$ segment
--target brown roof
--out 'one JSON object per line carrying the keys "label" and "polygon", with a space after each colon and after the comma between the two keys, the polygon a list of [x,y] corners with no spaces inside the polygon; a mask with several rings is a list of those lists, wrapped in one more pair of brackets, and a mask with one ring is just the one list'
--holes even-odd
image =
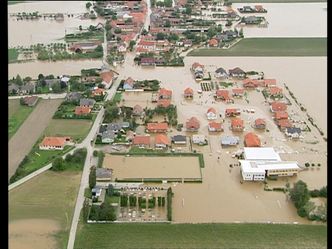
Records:
{"label": "brown roof", "polygon": [[266,121],[264,119],[260,118],[259,118],[255,120],[255,125],[257,126],[262,125],[266,125]]}
{"label": "brown roof", "polygon": [[287,105],[285,103],[277,102],[272,102],[271,104],[271,108],[273,112],[280,111],[286,111],[287,109]]}
{"label": "brown roof", "polygon": [[187,95],[192,94],[193,94],[193,89],[192,89],[188,87],[188,89],[187,87],[184,91],[184,94],[189,94]]}
{"label": "brown roof", "polygon": [[249,87],[254,86],[252,87],[257,87],[259,84],[257,80],[247,79],[245,79],[241,82],[243,82],[243,87]]}
{"label": "brown roof", "polygon": [[216,114],[217,113],[215,109],[215,108],[212,107],[208,109],[207,112],[208,113],[212,112],[212,113]]}
{"label": "brown roof", "polygon": [[277,125],[282,128],[292,127],[292,124],[290,120],[288,119],[282,119],[277,121]]}
{"label": "brown roof", "polygon": [[238,118],[234,118],[231,122],[231,126],[234,127],[234,126],[236,127],[240,126],[238,127],[243,127],[244,125],[244,121],[243,120]]}
{"label": "brown roof", "polygon": [[92,111],[91,110],[89,107],[81,106],[76,106],[75,109],[75,114],[77,115],[81,115],[88,114]]}
{"label": "brown roof", "polygon": [[171,97],[172,95],[172,90],[164,89],[166,88],[161,88],[159,91],[159,96],[167,96]]}
{"label": "brown roof", "polygon": [[105,89],[99,88],[98,88],[92,91],[92,93],[93,97],[95,95],[103,95],[105,91]]}
{"label": "brown roof", "polygon": [[168,128],[168,124],[166,123],[147,123],[147,129],[150,130],[167,130]]}
{"label": "brown roof", "polygon": [[276,79],[264,79],[264,84],[267,86],[272,85],[276,85]]}
{"label": "brown roof", "polygon": [[193,62],[192,69],[194,69],[198,67],[204,68],[205,67],[201,64],[197,62],[195,62],[194,64]]}
{"label": "brown roof", "polygon": [[67,139],[71,139],[68,137],[45,137],[41,143],[40,145],[44,147],[50,147],[59,146],[63,147],[64,146]]}
{"label": "brown roof", "polygon": [[193,128],[198,129],[200,126],[200,124],[197,118],[195,117],[191,117],[186,123],[186,128],[190,128],[188,129]]}
{"label": "brown roof", "polygon": [[227,90],[217,90],[216,93],[217,97],[222,97],[226,99],[229,98],[229,91]]}
{"label": "brown roof", "polygon": [[232,108],[228,108],[225,110],[225,114],[228,114],[235,113],[239,112],[238,109]]}
{"label": "brown roof", "polygon": [[150,136],[148,136],[136,135],[133,139],[132,143],[134,144],[132,145],[142,145],[140,144],[150,145]]}
{"label": "brown roof", "polygon": [[213,38],[209,40],[209,45],[212,46],[217,46],[218,44],[218,40],[214,38]]}
{"label": "brown roof", "polygon": [[244,93],[244,89],[240,88],[234,88],[236,89],[232,89],[232,92],[235,94],[243,94]]}
{"label": "brown roof", "polygon": [[23,98],[25,104],[28,105],[32,105],[38,98],[38,96],[28,96]]}
{"label": "brown roof", "polygon": [[278,87],[272,86],[274,87],[270,87],[269,90],[270,94],[273,95],[274,95],[282,93],[282,89]]}
{"label": "brown roof", "polygon": [[159,134],[155,136],[155,144],[163,144],[170,145],[170,141],[168,137],[166,135],[162,134]]}
{"label": "brown roof", "polygon": [[157,102],[157,106],[161,106],[165,108],[166,108],[171,105],[171,101],[168,99],[159,99]]}
{"label": "brown roof", "polygon": [[208,124],[210,128],[211,128],[218,129],[216,130],[222,129],[222,124],[217,122],[209,122],[209,124]]}
{"label": "brown roof", "polygon": [[255,133],[251,132],[250,132],[246,134],[244,138],[244,143],[246,147],[259,147],[261,146],[261,142],[259,138]]}
{"label": "brown roof", "polygon": [[284,119],[288,119],[288,113],[285,111],[279,111],[275,112],[275,119],[277,120]]}
{"label": "brown roof", "polygon": [[100,73],[100,78],[101,76],[102,80],[108,84],[111,83],[111,82],[113,78],[113,74],[114,76],[113,72],[109,71],[110,72],[104,72]]}

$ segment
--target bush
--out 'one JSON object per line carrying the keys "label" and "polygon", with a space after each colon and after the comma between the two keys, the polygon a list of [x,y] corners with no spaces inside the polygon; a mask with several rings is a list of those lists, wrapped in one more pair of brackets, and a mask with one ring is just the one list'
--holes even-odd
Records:
{"label": "bush", "polygon": [[173,193],[171,187],[169,187],[167,191],[167,217],[168,221],[172,221],[172,201]]}
{"label": "bush", "polygon": [[57,157],[52,164],[52,170],[57,171],[62,171],[66,168],[65,167],[64,161],[62,157]]}
{"label": "bush", "polygon": [[93,155],[95,157],[99,156],[98,155],[98,151],[96,150],[94,150]]}
{"label": "bush", "polygon": [[89,178],[89,186],[91,190],[94,186],[95,188],[96,182],[96,168],[94,167],[92,167],[90,171]]}
{"label": "bush", "polygon": [[313,163],[310,165],[313,167],[316,165]]}
{"label": "bush", "polygon": [[320,195],[320,191],[316,189],[311,191],[310,192],[310,196],[314,198],[317,197],[321,196]]}
{"label": "bush", "polygon": [[306,217],[307,215],[306,211],[304,207],[302,207],[297,210],[297,214],[301,217]]}
{"label": "bush", "polygon": [[306,164],[305,162],[305,167],[309,167],[310,165],[311,164],[307,162]]}

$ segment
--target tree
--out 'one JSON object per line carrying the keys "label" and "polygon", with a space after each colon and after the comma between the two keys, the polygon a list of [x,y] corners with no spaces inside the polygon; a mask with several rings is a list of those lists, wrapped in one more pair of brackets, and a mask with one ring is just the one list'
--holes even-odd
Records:
{"label": "tree", "polygon": [[82,31],[82,25],[79,25],[79,30]]}
{"label": "tree", "polygon": [[145,29],[143,29],[141,33],[143,35],[147,35],[148,33],[149,32]]}
{"label": "tree", "polygon": [[86,8],[89,9],[91,9],[89,8],[93,5],[89,2],[87,3],[86,4]]}
{"label": "tree", "polygon": [[53,84],[52,87],[52,91],[55,93],[60,93],[62,91],[61,87],[60,82],[57,82]]}
{"label": "tree", "polygon": [[133,48],[136,44],[137,43],[133,40],[131,40],[129,44],[129,47],[130,51],[133,51]]}
{"label": "tree", "polygon": [[189,7],[186,7],[185,13],[188,15],[191,15],[192,11],[193,10]]}
{"label": "tree", "polygon": [[239,32],[239,36],[243,38],[244,37],[243,30],[243,29],[242,26]]}
{"label": "tree", "polygon": [[31,81],[32,79],[32,78],[28,76],[24,78],[23,81],[25,83],[27,83]]}
{"label": "tree", "polygon": [[89,178],[89,186],[91,190],[94,186],[95,188],[96,182],[96,168],[94,167],[92,167],[90,171]]}
{"label": "tree", "polygon": [[20,86],[24,83],[23,82],[22,79],[18,73],[15,79],[15,83]]}
{"label": "tree", "polygon": [[179,40],[179,36],[177,34],[173,33],[171,33],[168,38],[170,41],[178,41]]}
{"label": "tree", "polygon": [[95,52],[103,52],[103,48],[102,45],[98,45],[95,50]]}
{"label": "tree", "polygon": [[324,197],[327,198],[327,187],[325,187],[327,186],[323,187],[319,190],[320,194],[319,192],[320,196],[320,197]]}
{"label": "tree", "polygon": [[52,166],[52,170],[57,171],[62,171],[66,168],[65,167],[64,161],[62,157],[58,157],[53,161]]}
{"label": "tree", "polygon": [[61,81],[60,82],[60,88],[63,89],[67,87],[67,84],[65,82]]}
{"label": "tree", "polygon": [[89,210],[90,208],[89,201],[86,197],[83,204],[83,215],[84,221],[87,221],[88,220]]}
{"label": "tree", "polygon": [[119,28],[115,28],[114,33],[116,34],[120,34],[121,33],[121,29]]}
{"label": "tree", "polygon": [[156,39],[159,40],[164,40],[166,35],[163,33],[157,33]]}
{"label": "tree", "polygon": [[302,207],[307,203],[310,198],[309,189],[308,191],[307,185],[306,183],[300,180],[295,183],[293,188],[291,188],[289,193],[290,195],[291,200],[293,201],[296,208],[298,209]]}

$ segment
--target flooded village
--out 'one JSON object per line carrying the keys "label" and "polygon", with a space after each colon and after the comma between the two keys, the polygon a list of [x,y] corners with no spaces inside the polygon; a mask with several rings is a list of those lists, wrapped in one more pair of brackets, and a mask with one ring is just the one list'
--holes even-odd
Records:
{"label": "flooded village", "polygon": [[[228,1],[178,0],[146,1],[49,2],[26,2],[8,6],[9,50],[16,55],[9,63],[8,101],[17,101],[26,108],[37,108],[46,102],[53,103],[52,112],[39,120],[45,123],[39,132],[30,133],[23,123],[9,141],[9,184],[16,184],[48,165],[54,169],[56,158],[64,157],[76,149],[88,148],[75,189],[72,210],[66,220],[66,232],[70,232],[68,248],[74,248],[76,228],[80,229],[79,216],[90,224],[105,223],[244,223],[323,224],[319,221],[301,215],[287,192],[298,181],[304,181],[310,191],[324,188],[327,184],[327,57],[280,57],[276,56],[244,57],[218,57],[188,56],[189,51],[199,48],[229,49],[248,37],[290,37],[327,36],[323,25],[311,32],[298,23],[309,10],[318,24],[327,16],[323,9],[326,3],[287,3],[295,21],[285,31],[283,20],[276,18],[282,5],[277,3],[247,4],[237,3],[227,4]],[[33,222],[37,234],[45,220],[38,218],[18,218],[17,211],[12,211],[9,240],[13,248],[23,248],[21,241],[15,241],[15,236],[26,233],[26,222]],[[309,213],[321,217],[326,217],[326,198],[309,198],[313,203]],[[14,201],[28,182],[8,192]],[[49,234],[65,226],[56,221],[44,234]],[[15,136],[21,135],[31,146],[23,147]],[[83,136],[78,131],[83,123],[86,130]],[[51,155],[40,165],[36,165],[45,155]],[[45,238],[40,246],[52,243]],[[50,128],[48,122],[59,122]]]}

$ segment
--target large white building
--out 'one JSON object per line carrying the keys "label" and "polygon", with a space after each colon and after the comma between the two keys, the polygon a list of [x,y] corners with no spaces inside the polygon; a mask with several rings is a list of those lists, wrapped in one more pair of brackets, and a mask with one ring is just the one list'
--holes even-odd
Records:
{"label": "large white building", "polygon": [[282,161],[279,155],[275,152],[273,148],[252,148],[244,147],[244,156],[245,160],[239,160],[241,168],[241,172],[243,180],[248,181],[264,181],[266,176],[291,176],[299,172],[300,168],[296,162],[286,161]]}

